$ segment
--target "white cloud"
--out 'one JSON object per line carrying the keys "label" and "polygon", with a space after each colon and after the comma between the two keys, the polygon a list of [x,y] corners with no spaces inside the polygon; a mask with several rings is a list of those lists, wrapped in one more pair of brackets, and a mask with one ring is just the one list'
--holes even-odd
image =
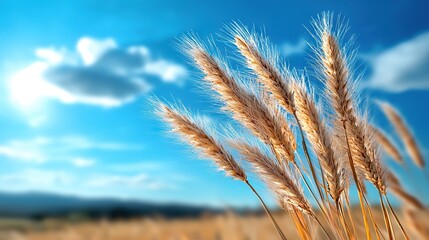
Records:
{"label": "white cloud", "polygon": [[77,158],[73,160],[73,164],[77,167],[85,168],[86,167],[90,167],[94,165],[95,163],[95,161],[91,159],[83,158]]}
{"label": "white cloud", "polygon": [[54,171],[37,169],[27,169],[22,171],[3,175],[0,175],[0,180],[3,186],[11,186],[18,187],[16,186],[27,187],[46,187],[56,185],[70,184],[74,181],[74,177],[67,173],[63,171],[57,171],[59,170]]}
{"label": "white cloud", "polygon": [[148,57],[150,56],[150,52],[148,48],[144,46],[132,46],[127,49],[127,52],[131,54],[135,54],[143,56]]}
{"label": "white cloud", "polygon": [[64,49],[58,50],[54,48],[38,48],[35,52],[38,59],[12,75],[8,81],[9,90],[12,101],[24,109],[31,111],[43,99],[54,99],[66,104],[80,103],[108,107],[116,107],[133,101],[138,97],[150,91],[152,87],[145,79],[149,76],[154,76],[164,82],[182,84],[187,74],[187,70],[179,64],[163,59],[154,59],[151,55],[149,49],[144,46],[131,46],[123,48],[118,45],[115,40],[111,38],[99,40],[88,37],[83,37],[77,43],[75,52]]}
{"label": "white cloud", "polygon": [[117,44],[114,40],[110,38],[103,40],[99,40],[87,37],[82,37],[78,42],[76,48],[82,59],[85,65],[91,65],[97,60],[105,53],[109,50],[117,48]]}
{"label": "white cloud", "polygon": [[307,43],[305,39],[301,38],[299,41],[293,44],[287,42],[282,44],[280,49],[284,56],[290,56],[294,55],[301,54],[304,52],[307,47]]}
{"label": "white cloud", "polygon": [[372,72],[364,86],[370,88],[391,92],[400,92],[415,89],[429,89],[429,32],[425,32],[415,37],[383,51],[377,54],[371,55],[367,57],[372,69]]}
{"label": "white cloud", "polygon": [[27,141],[12,140],[4,144],[0,144],[0,154],[10,159],[36,163],[38,164],[47,161],[47,157],[42,150],[41,146],[45,146],[50,143],[50,139],[42,137],[38,137]]}
{"label": "white cloud", "polygon": [[67,95],[66,93],[48,82],[43,78],[43,72],[49,68],[50,64],[47,62],[35,62],[13,75],[9,81],[9,85],[10,93],[12,101],[16,103],[20,106],[27,107],[32,107],[36,102],[38,100],[43,97],[56,97],[62,99],[67,99],[62,95]]}
{"label": "white cloud", "polygon": [[[180,65],[163,60],[157,60],[159,61],[148,62],[144,68],[144,71],[149,74],[159,75],[161,79],[165,82],[176,82],[177,80],[177,76],[185,76],[187,72],[186,68]],[[181,84],[185,79],[182,78]]]}
{"label": "white cloud", "polygon": [[38,163],[42,163],[46,161],[46,156],[38,150],[37,149],[27,148],[18,148],[14,146],[0,146],[0,155],[6,156],[7,157],[11,159],[16,159],[24,161]]}
{"label": "white cloud", "polygon": [[4,143],[0,143],[0,155],[12,160],[20,161],[38,164],[53,160],[69,161],[75,165],[82,167],[89,166],[95,163],[95,161],[87,158],[76,157],[76,155],[81,150],[91,150],[114,151],[137,150],[143,149],[141,145],[117,142],[110,142],[93,140],[80,136],[66,136],[64,137],[51,138],[47,137],[37,137],[32,139],[22,140],[11,140]]}
{"label": "white cloud", "polygon": [[49,62],[55,64],[57,64],[63,61],[64,59],[64,54],[52,48],[37,48],[35,52],[36,56]]}
{"label": "white cloud", "polygon": [[143,170],[147,172],[150,172],[157,171],[161,170],[165,172],[166,166],[162,164],[159,163],[159,161],[152,161],[142,160],[138,162],[131,162],[112,163],[105,167],[111,171],[118,172],[133,172]]}
{"label": "white cloud", "polygon": [[57,139],[58,143],[59,141],[61,145],[67,146],[71,146],[75,149],[90,149],[111,150],[137,150],[142,149],[142,146],[137,144],[122,143],[118,142],[98,141],[93,140],[80,136],[65,136],[67,137],[62,137]]}

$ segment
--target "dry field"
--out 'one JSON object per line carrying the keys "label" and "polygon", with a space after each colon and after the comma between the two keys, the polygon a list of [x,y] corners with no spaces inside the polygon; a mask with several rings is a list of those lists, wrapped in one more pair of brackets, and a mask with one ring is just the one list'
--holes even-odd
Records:
{"label": "dry field", "polygon": [[[1,240],[101,240],[183,240],[187,239],[192,240],[213,240],[217,239],[234,240],[278,239],[278,235],[265,215],[239,216],[232,214],[224,214],[226,215],[208,216],[197,219],[164,220],[158,219],[147,219],[111,222],[107,221],[91,222],[69,224],[52,221],[46,221],[42,223],[35,224],[21,222],[20,228],[16,222],[14,229],[2,230],[0,237]],[[412,222],[399,211],[401,220],[407,227],[411,239],[429,239],[429,223],[424,219],[429,219],[429,210],[419,213],[413,217],[414,221]],[[287,235],[288,239],[299,239],[292,220],[286,213],[275,213],[274,215],[279,224]],[[383,223],[382,213],[380,209],[374,209],[373,212],[377,222]],[[364,229],[362,227],[358,232],[358,240],[365,237]],[[326,239],[322,232],[317,232],[313,235],[318,239]],[[401,234],[399,230],[394,233],[401,239]],[[385,236],[387,236],[386,230],[382,230]],[[354,209],[359,215],[359,208]],[[1,223],[3,228],[5,223]],[[363,224],[356,224],[360,226]]]}

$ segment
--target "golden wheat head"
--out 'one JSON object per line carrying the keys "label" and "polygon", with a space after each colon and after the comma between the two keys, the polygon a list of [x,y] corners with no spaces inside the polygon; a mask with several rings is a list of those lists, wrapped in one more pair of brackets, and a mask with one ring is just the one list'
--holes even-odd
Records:
{"label": "golden wheat head", "polygon": [[242,155],[245,160],[252,164],[254,170],[269,187],[275,192],[277,196],[281,198],[280,201],[284,201],[306,214],[312,215],[314,214],[309,203],[305,197],[302,191],[298,186],[295,180],[293,180],[291,176],[285,169],[283,165],[274,161],[260,150],[259,148],[241,141],[231,141],[230,144],[234,148]]}
{"label": "golden wheat head", "polygon": [[245,60],[246,66],[254,72],[258,81],[263,85],[266,91],[272,93],[274,97],[284,109],[290,113],[294,113],[294,107],[292,95],[288,85],[288,81],[276,66],[278,57],[272,49],[271,50],[267,39],[255,34],[251,34],[246,28],[236,24],[232,26],[231,34],[234,39],[234,43]]}
{"label": "golden wheat head", "polygon": [[321,118],[315,102],[311,95],[308,91],[303,81],[295,82],[291,84],[297,115],[303,129],[306,132],[307,138],[311,144],[314,152],[319,159],[326,177],[328,184],[328,189],[329,193],[334,200],[338,201],[340,195],[343,190],[345,173],[341,165],[338,161],[334,153],[330,134],[325,124]]}
{"label": "golden wheat head", "polygon": [[161,117],[163,121],[169,124],[173,132],[179,135],[190,145],[201,152],[204,156],[213,160],[217,167],[224,171],[227,175],[239,180],[245,181],[247,177],[244,171],[241,167],[235,160],[232,155],[227,152],[220,143],[207,133],[202,126],[196,123],[196,121],[186,114],[182,114],[179,110],[170,107],[161,103],[158,103],[157,110],[157,114]]}
{"label": "golden wheat head", "polygon": [[251,131],[254,135],[258,137],[264,142],[272,146],[282,157],[288,161],[294,162],[295,140],[290,130],[280,118],[276,118],[273,111],[266,106],[261,99],[248,91],[236,81],[224,62],[210,55],[206,49],[197,40],[188,38],[184,40],[184,47],[189,55],[204,74],[204,80],[218,95],[220,99],[225,105],[224,109],[230,112],[233,118]]}

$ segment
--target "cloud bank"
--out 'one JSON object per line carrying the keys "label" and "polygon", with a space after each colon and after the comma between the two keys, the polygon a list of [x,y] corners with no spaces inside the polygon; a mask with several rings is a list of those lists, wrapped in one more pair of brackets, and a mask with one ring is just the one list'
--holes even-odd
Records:
{"label": "cloud bank", "polygon": [[9,82],[12,100],[21,105],[30,106],[42,98],[55,99],[67,104],[80,103],[109,107],[119,106],[134,100],[139,96],[151,90],[152,86],[144,79],[150,76],[154,77],[163,82],[169,83],[182,84],[187,74],[186,68],[169,60],[153,58],[149,49],[144,46],[138,46],[120,47],[113,38],[99,40],[87,37],[83,37],[77,42],[75,51],[70,51],[66,49],[44,48],[36,49],[35,53],[38,59],[12,76]]}
{"label": "cloud bank", "polygon": [[429,32],[424,32],[424,33],[377,54],[369,56],[368,60],[371,67],[372,72],[364,86],[368,88],[376,89],[389,92],[401,92],[409,90],[418,90],[429,89]]}

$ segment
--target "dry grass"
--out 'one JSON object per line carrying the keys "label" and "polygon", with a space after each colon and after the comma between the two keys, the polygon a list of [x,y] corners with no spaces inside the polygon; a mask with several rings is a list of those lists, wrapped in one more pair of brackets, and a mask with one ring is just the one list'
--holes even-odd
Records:
{"label": "dry grass", "polygon": [[[356,97],[357,93],[351,64],[352,60],[342,43],[346,27],[335,28],[333,15],[324,14],[313,23],[316,42],[312,47],[315,55],[315,69],[324,85],[323,89],[312,90],[314,86],[307,86],[307,77],[298,70],[286,68],[274,47],[269,42],[267,37],[251,32],[245,27],[235,24],[229,29],[231,43],[240,57],[243,68],[238,72],[231,71],[226,60],[217,54],[213,54],[203,43],[194,37],[183,38],[184,51],[201,71],[203,81],[215,94],[215,98],[223,104],[223,109],[259,140],[254,141],[245,137],[217,140],[203,128],[192,124],[196,121],[187,112],[169,108],[161,103],[155,103],[162,108],[160,117],[189,144],[214,161],[227,175],[245,182],[259,198],[281,239],[289,237],[289,230],[284,233],[270,213],[259,195],[250,184],[246,176],[246,171],[253,171],[274,193],[280,206],[289,213],[300,239],[320,239],[321,234],[330,239],[357,239],[363,230],[367,239],[397,239],[401,237],[410,239],[411,220],[403,223],[390,203],[387,191],[391,191],[401,199],[406,207],[422,208],[419,200],[403,189],[399,179],[394,178],[378,151],[380,143],[397,161],[406,162],[392,143],[379,131],[374,131],[366,112],[361,109]],[[382,109],[396,129],[412,160],[423,170],[424,160],[416,143],[404,121],[392,106],[382,102]],[[369,194],[365,186],[366,181],[375,188],[380,203],[381,215],[368,204]],[[235,149],[252,167],[241,167],[228,151],[229,146]],[[360,213],[351,210],[349,193],[357,190],[360,206]],[[319,216],[309,203],[310,197],[321,210]],[[293,127],[300,133],[301,149],[297,145]],[[299,149],[304,152],[306,164],[300,160]],[[309,196],[304,196],[301,184],[309,191]],[[394,180],[389,190],[389,180]]]}

